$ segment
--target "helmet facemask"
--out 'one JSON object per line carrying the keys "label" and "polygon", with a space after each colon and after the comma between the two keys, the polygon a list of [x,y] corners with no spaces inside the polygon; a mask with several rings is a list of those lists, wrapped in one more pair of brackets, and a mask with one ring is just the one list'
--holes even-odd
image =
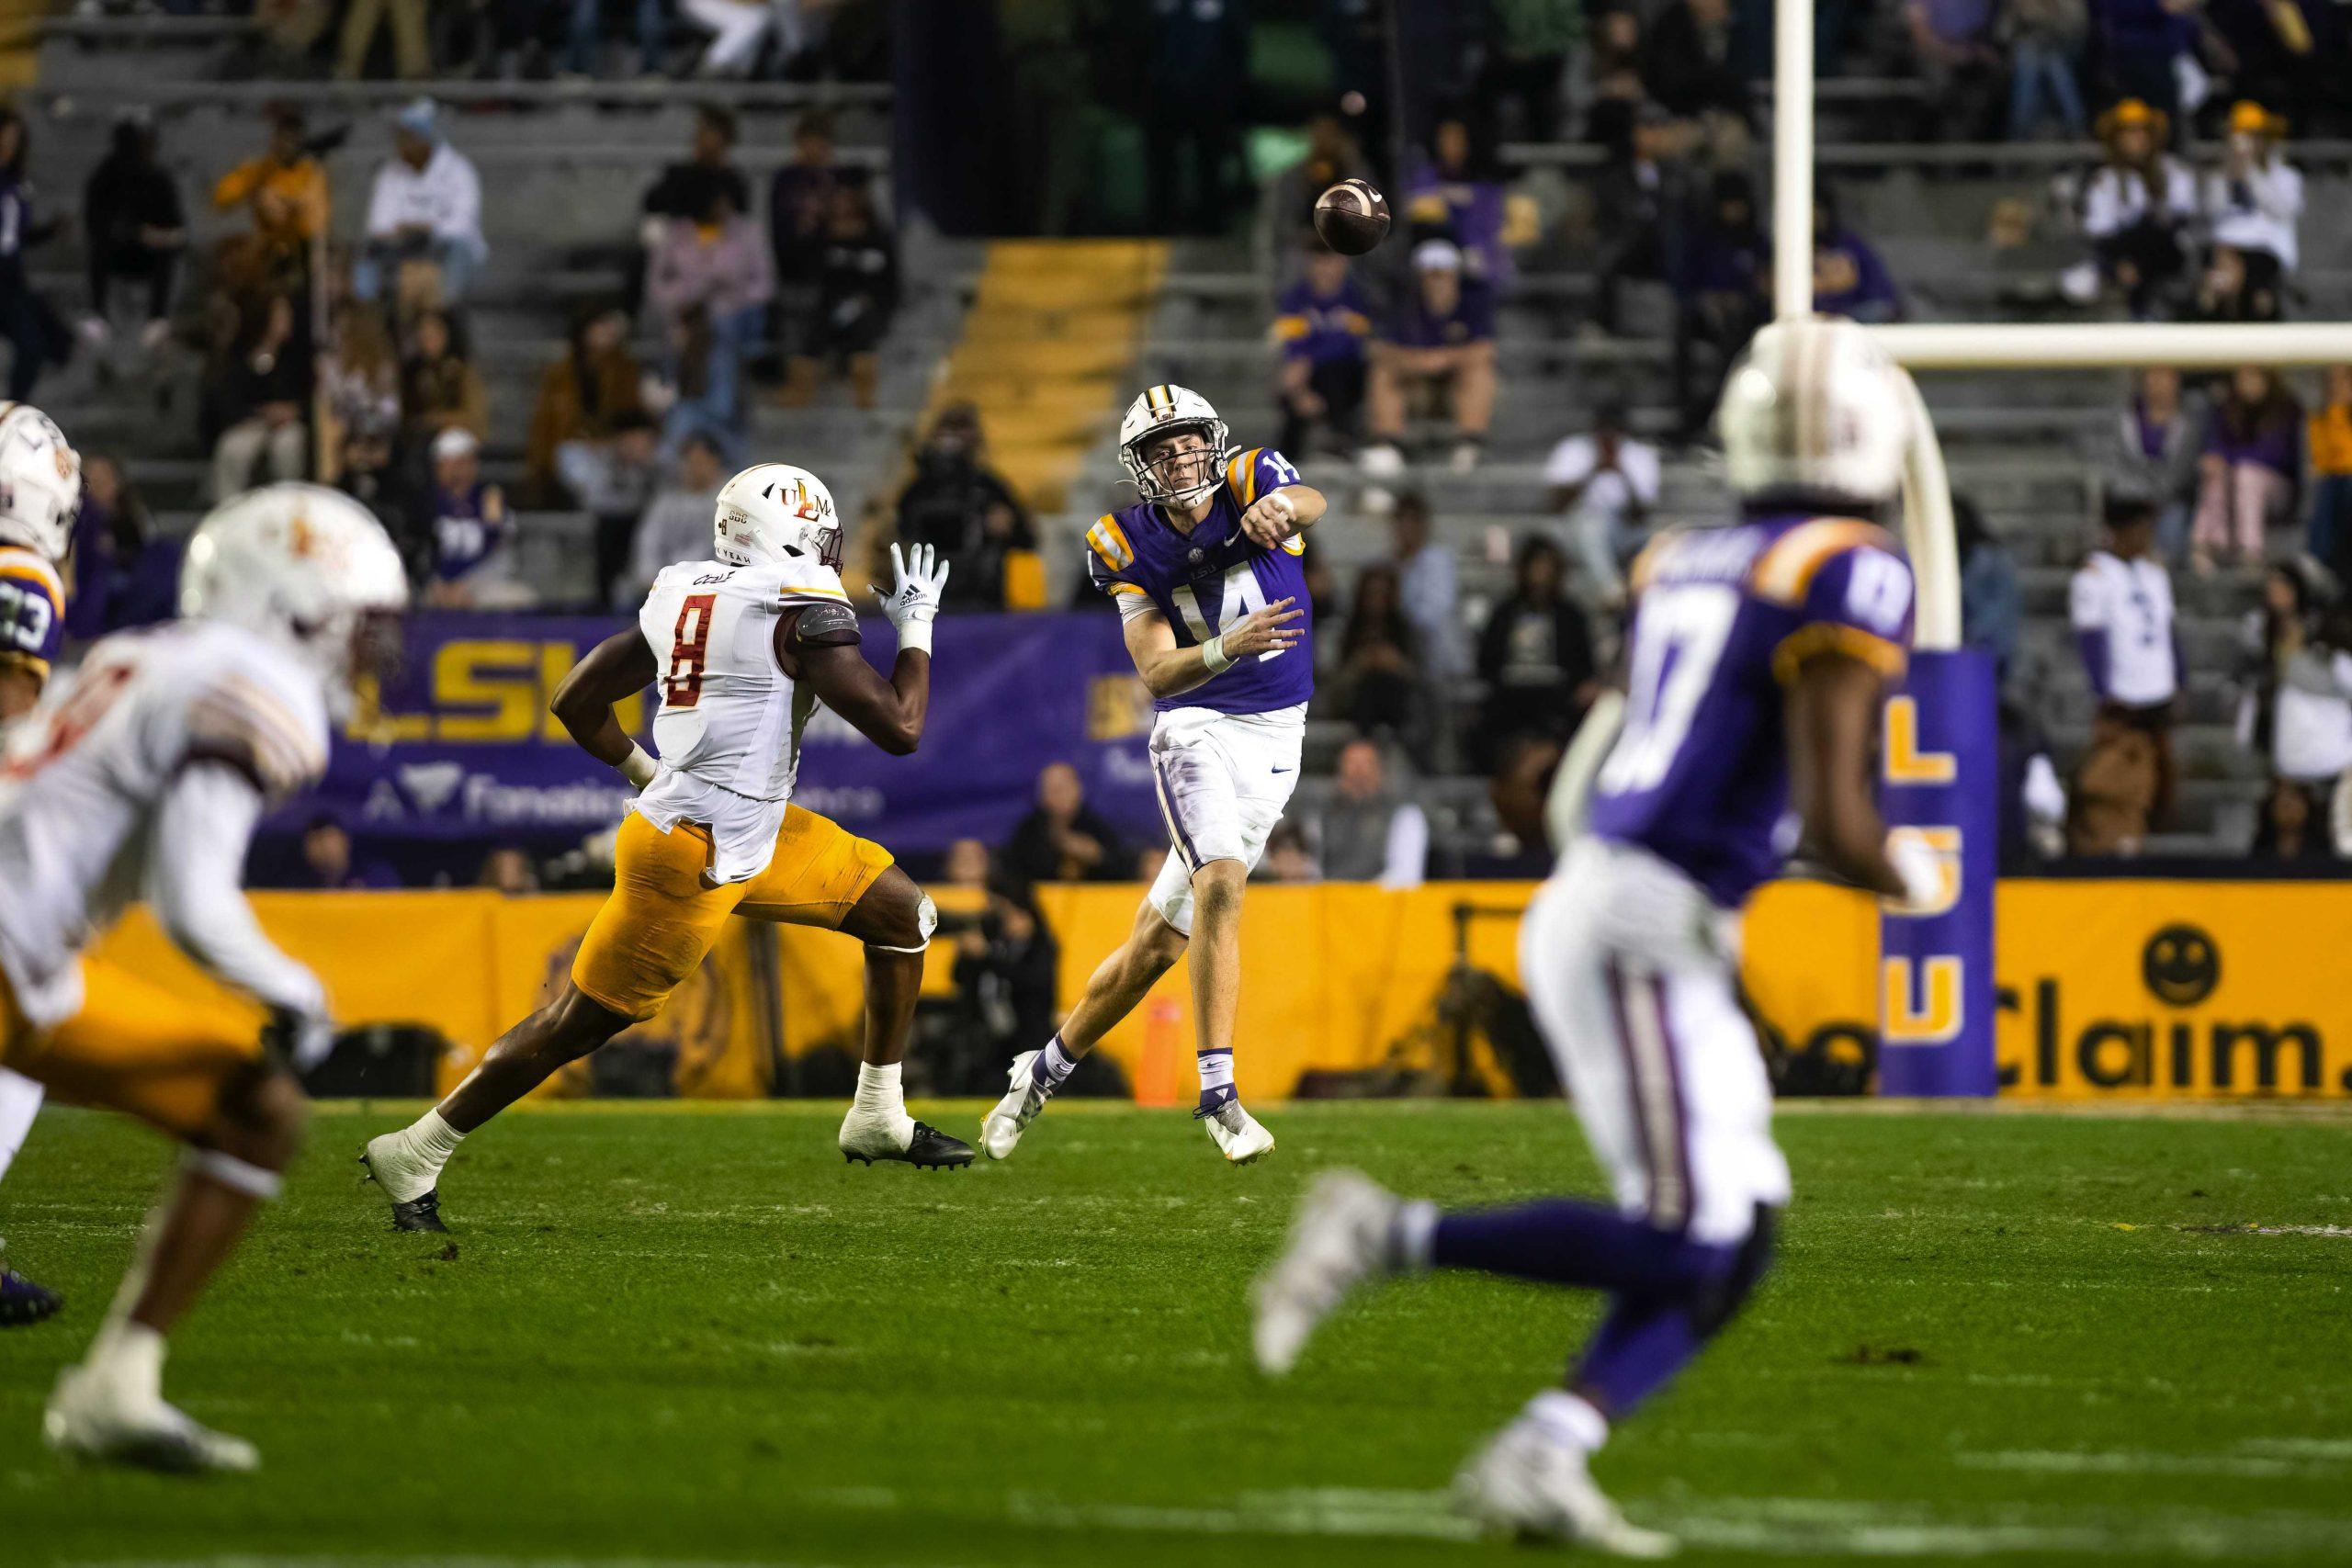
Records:
{"label": "helmet facemask", "polygon": [[[1153,429],[1122,448],[1122,460],[1144,501],[1190,508],[1213,492],[1220,481],[1227,447],[1227,427],[1220,419],[1174,423]],[[1194,436],[1196,441],[1179,444],[1179,437]]]}

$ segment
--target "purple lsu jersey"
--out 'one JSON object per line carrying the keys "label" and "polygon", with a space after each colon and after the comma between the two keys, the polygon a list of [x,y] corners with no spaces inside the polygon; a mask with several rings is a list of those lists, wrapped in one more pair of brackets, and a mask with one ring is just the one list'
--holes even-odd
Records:
{"label": "purple lsu jersey", "polygon": [[25,668],[44,682],[58,655],[63,636],[64,591],[58,572],[42,557],[16,546],[0,547],[0,663]]}
{"label": "purple lsu jersey", "polygon": [[1775,874],[1793,844],[1796,824],[1789,818],[1783,691],[1808,656],[1829,649],[1859,658],[1893,680],[1905,667],[1912,630],[1913,582],[1909,568],[1888,534],[1867,522],[1801,515],[1766,515],[1733,527],[1662,535],[1634,565],[1634,585],[1639,598],[1630,637],[1625,725],[1596,775],[1588,821],[1594,834],[1643,847],[1684,871],[1721,905],[1736,909],[1757,886]]}
{"label": "purple lsu jersey", "polygon": [[1134,601],[1147,601],[1169,621],[1180,647],[1199,646],[1259,609],[1288,597],[1306,616],[1292,624],[1301,634],[1295,647],[1243,658],[1197,688],[1154,701],[1159,710],[1200,707],[1235,715],[1271,712],[1307,703],[1313,693],[1311,611],[1302,565],[1304,540],[1296,536],[1271,548],[1253,543],[1239,528],[1241,514],[1262,495],[1300,481],[1297,470],[1272,448],[1239,452],[1228,461],[1210,513],[1189,535],[1176,529],[1156,503],[1143,502],[1103,516],[1087,534],[1090,579],[1128,612]]}

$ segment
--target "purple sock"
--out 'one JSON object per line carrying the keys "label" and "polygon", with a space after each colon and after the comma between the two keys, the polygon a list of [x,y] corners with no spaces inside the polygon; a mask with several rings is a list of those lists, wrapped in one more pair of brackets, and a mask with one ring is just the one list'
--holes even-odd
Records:
{"label": "purple sock", "polygon": [[1592,1391],[1611,1419],[1620,1419],[1659,1389],[1695,1357],[1712,1335],[1699,1326],[1690,1301],[1618,1295],[1579,1360],[1569,1381],[1571,1388]]}
{"label": "purple sock", "polygon": [[1439,1220],[1431,1238],[1430,1260],[1433,1267],[1469,1269],[1526,1280],[1656,1297],[1677,1297],[1702,1288],[1729,1270],[1737,1248],[1705,1245],[1591,1202],[1548,1199],[1520,1206],[1446,1215]]}

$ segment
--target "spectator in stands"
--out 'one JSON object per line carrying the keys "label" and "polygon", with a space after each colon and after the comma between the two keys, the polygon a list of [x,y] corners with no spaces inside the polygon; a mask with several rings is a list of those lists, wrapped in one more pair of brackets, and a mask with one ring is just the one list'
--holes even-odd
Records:
{"label": "spectator in stands", "polygon": [[1212,234],[1225,231],[1231,215],[1228,182],[1238,157],[1244,96],[1250,82],[1250,28],[1241,6],[1212,0],[1204,5],[1154,4],[1144,20],[1146,49],[1141,91],[1148,232]]}
{"label": "spectator in stands", "polygon": [[2261,559],[2267,525],[2290,516],[2301,474],[2302,411],[2290,389],[2272,372],[2261,367],[2239,367],[2210,424],[2199,468],[2199,499],[2192,532],[2192,564],[2200,574],[2210,573],[2219,559],[2245,564]]}
{"label": "spectator in stands", "polygon": [[534,894],[541,890],[538,872],[528,852],[520,845],[501,843],[487,851],[476,878],[476,886],[511,897]]}
{"label": "spectator in stands", "polygon": [[1466,674],[1470,664],[1463,646],[1455,552],[1451,546],[1432,538],[1429,504],[1420,491],[1408,491],[1397,499],[1391,518],[1393,562],[1397,573],[1400,605],[1408,623],[1412,626],[1427,675],[1441,682]]}
{"label": "spectator in stands", "polygon": [[1422,726],[1424,705],[1418,637],[1403,611],[1398,577],[1393,565],[1373,564],[1361,570],[1337,651],[1337,667],[1331,682],[1336,714],[1366,733],[1417,734]]}
{"label": "spectator in stands", "polygon": [[628,345],[628,319],[616,306],[600,305],[582,312],[574,321],[566,354],[543,371],[536,399],[526,453],[526,480],[531,502],[541,505],[561,504],[566,498],[587,505],[585,491],[605,489],[594,469],[606,457],[620,420],[642,414],[640,367]]}
{"label": "spectator in stands", "polygon": [[1596,241],[1600,255],[1596,282],[1594,322],[1613,336],[1622,325],[1622,285],[1634,279],[1665,283],[1672,275],[1672,259],[1679,254],[1690,198],[1689,164],[1683,154],[1684,130],[1662,108],[1645,103],[1633,112],[1626,127],[1610,136],[1611,155],[1595,186]]}
{"label": "spectator in stands", "polygon": [[2003,0],[1996,32],[2008,50],[2010,82],[2007,134],[2011,141],[2026,141],[2036,135],[2045,121],[2044,106],[2056,116],[2061,132],[2068,139],[2081,139],[2088,125],[2076,73],[2090,19],[2086,0]]}
{"label": "spectator in stands", "polygon": [[1332,794],[1306,816],[1309,841],[1316,845],[1321,875],[1335,882],[1375,882],[1387,889],[1419,887],[1426,878],[1430,837],[1430,823],[1422,807],[1390,785],[1382,750],[1372,740],[1358,738],[1346,743],[1339,752]]}
{"label": "spectator in stands", "polygon": [[1276,398],[1283,415],[1278,447],[1295,459],[1306,457],[1318,429],[1343,450],[1352,450],[1366,390],[1366,347],[1371,331],[1370,308],[1361,287],[1350,275],[1349,259],[1310,237],[1302,275],[1279,295],[1272,335],[1281,353]]}
{"label": "spectator in stands", "polygon": [[1640,76],[1648,96],[1679,118],[1724,117],[1745,123],[1749,114],[1748,87],[1732,54],[1734,22],[1730,0],[1674,0],[1657,15],[1641,45]]}
{"label": "spectator in stands", "polygon": [[222,502],[261,483],[300,479],[306,471],[309,448],[307,419],[312,387],[312,365],[295,344],[293,300],[281,293],[272,295],[246,321],[213,374],[211,425],[217,432],[213,459],[213,499]]}
{"label": "spectator in stands", "polygon": [[1076,770],[1067,762],[1056,761],[1044,768],[1037,778],[1035,807],[1020,820],[997,859],[1001,869],[1024,883],[1119,880],[1126,874],[1128,856],[1114,826],[1085,805],[1083,785]]}
{"label": "spectator in stands", "polygon": [[2091,13],[2109,85],[2117,96],[2139,101],[2168,120],[2180,107],[2180,65],[2193,57],[2199,36],[2200,6],[2196,0],[2094,0]]}
{"label": "spectator in stands", "polygon": [[74,533],[74,583],[64,612],[67,637],[79,642],[128,627],[152,624],[176,615],[176,581],[181,552],[177,539],[157,536],[147,505],[124,479],[119,462],[107,455],[92,453],[83,459],[84,493]]}
{"label": "spectator in stands", "polygon": [[639,408],[615,415],[603,437],[568,442],[558,449],[559,471],[571,502],[590,514],[594,525],[594,566],[599,601],[608,600],[629,564],[641,517],[652,502],[662,474],[659,425]]}
{"label": "spectator in stands", "polygon": [[948,847],[942,861],[941,882],[949,886],[977,891],[986,887],[993,869],[992,853],[979,839],[968,837],[954,840]]}
{"label": "spectator in stands", "polygon": [[379,166],[371,194],[362,250],[353,267],[352,290],[361,299],[379,299],[388,281],[395,283],[395,298],[407,301],[412,292],[390,275],[413,265],[429,263],[438,273],[437,303],[453,306],[465,300],[472,276],[489,254],[481,224],[481,182],[475,164],[444,138],[437,106],[431,98],[418,98],[401,111],[394,120],[394,156]]}
{"label": "spectator in stands", "polygon": [[1516,109],[1518,140],[1548,143],[1558,139],[1564,78],[1570,51],[1581,41],[1585,28],[1585,8],[1579,0],[1513,0],[1494,6],[1496,36],[1487,57],[1480,98],[1498,110]]}
{"label": "spectator in stands", "polygon": [[2134,392],[2094,453],[2108,493],[2147,501],[2158,508],[2157,547],[2162,559],[2177,563],[2186,554],[2210,412],[2200,392],[2185,392],[2179,371],[2168,367],[2151,367],[2135,373]]}
{"label": "spectator in stands", "polygon": [[863,181],[844,181],[835,186],[820,252],[817,303],[803,352],[791,360],[786,402],[804,403],[813,395],[820,374],[829,367],[846,374],[856,408],[873,408],[878,386],[878,348],[896,312],[899,288],[896,242],[876,215],[868,192]]}
{"label": "spectator in stands", "polygon": [[478,438],[463,428],[450,427],[435,437],[430,449],[433,466],[432,520],[433,562],[424,599],[432,606],[454,608],[514,608],[527,605],[535,595],[521,577],[513,521],[500,488],[481,479]]}
{"label": "spectator in stands", "polygon": [[2283,300],[2275,276],[2268,286],[2256,286],[2246,255],[2231,245],[2216,243],[2210,247],[2193,297],[2183,317],[2189,321],[2210,324],[2276,321],[2283,315]]}
{"label": "spectator in stands", "polygon": [[487,393],[481,378],[457,340],[451,317],[440,310],[427,310],[416,317],[410,329],[408,349],[402,365],[401,395],[404,440],[413,450],[424,450],[445,428],[461,428],[481,440],[488,434]]}
{"label": "spectator in stands", "polygon": [[327,449],[339,455],[346,437],[353,434],[389,442],[397,436],[401,423],[401,376],[399,357],[379,310],[363,302],[345,299],[334,308],[329,349],[318,361],[322,400],[329,424]]}
{"label": "spectator in stands", "polygon": [[2245,270],[2245,288],[2251,292],[2267,291],[2274,299],[2298,266],[2298,225],[2304,203],[2302,175],[2280,154],[2279,143],[2287,126],[2256,102],[2241,101],[2230,112],[2222,162],[2203,176],[2200,206],[2215,245],[2237,251]]}
{"label": "spectator in stands", "polygon": [[[1758,222],[1752,184],[1744,174],[1727,173],[1715,176],[1707,217],[1695,228],[1674,281],[1678,305],[1672,374],[1682,436],[1688,438],[1704,431],[1724,371],[1770,313],[1765,284],[1770,249]],[[1714,373],[1702,381],[1695,358],[1702,347],[1713,356]]]}
{"label": "spectator in stands", "polygon": [[987,881],[987,903],[977,919],[957,931],[952,976],[966,1024],[993,1079],[1013,1055],[1052,1034],[1057,1019],[1059,948],[1029,886],[1001,873]]}
{"label": "spectator in stands", "polygon": [[2341,582],[2352,582],[2352,364],[2330,367],[2325,374],[2324,397],[2308,423],[2307,446],[2312,479],[2312,498],[2308,528],[2308,551]]}
{"label": "spectator in stands", "polygon": [[217,210],[246,209],[252,217],[258,265],[254,270],[271,269],[307,272],[310,246],[324,236],[329,220],[329,190],[325,167],[308,147],[305,122],[300,109],[280,103],[266,109],[270,134],[264,152],[235,166],[214,185],[210,200]]}
{"label": "spectator in stands", "polygon": [[711,549],[712,525],[718,492],[725,478],[723,451],[709,436],[695,434],[685,437],[676,460],[676,477],[656,495],[638,525],[628,573],[614,589],[613,603],[617,609],[635,610],[662,570],[677,561],[707,558]]}
{"label": "spectator in stands", "polygon": [[1312,230],[1312,209],[1324,190],[1344,179],[1368,176],[1372,172],[1357,144],[1337,114],[1317,115],[1306,126],[1307,147],[1302,159],[1268,179],[1261,194],[1256,232],[1256,248],[1261,272],[1272,281]]}
{"label": "spectator in stands", "polygon": [[1900,320],[1904,313],[1902,299],[1890,273],[1873,248],[1843,221],[1836,193],[1825,186],[1817,187],[1813,206],[1815,310],[1870,324],[1880,324]]}
{"label": "spectator in stands", "polygon": [[1286,817],[1270,834],[1263,857],[1252,877],[1272,883],[1298,886],[1314,884],[1321,878],[1304,830],[1297,820]]}
{"label": "spectator in stands", "polygon": [[1510,195],[1491,151],[1474,132],[1468,117],[1453,113],[1440,119],[1432,133],[1429,152],[1419,160],[1407,184],[1404,215],[1416,235],[1448,239],[1463,253],[1464,278],[1483,283],[1498,297],[1507,291],[1512,279],[1512,250],[1535,239],[1535,211],[1532,201]]}
{"label": "spectator in stands", "polygon": [[709,210],[712,192],[723,189],[736,212],[748,214],[752,209],[749,186],[733,161],[737,139],[737,122],[731,111],[715,103],[698,107],[689,158],[667,165],[642,198],[640,234],[643,251],[649,256],[659,248],[667,232],[669,220],[700,220]]}
{"label": "spectator in stands", "polygon": [[948,604],[984,609],[1007,607],[1007,569],[1015,552],[1034,552],[1038,543],[1031,516],[1006,481],[985,459],[985,437],[976,406],[958,401],[943,408],[915,455],[915,471],[897,502],[897,536],[910,544],[929,544],[956,566],[947,586]]}
{"label": "spectator in stands", "polygon": [[406,466],[398,462],[392,439],[355,430],[344,432],[336,459],[335,487],[368,508],[396,542],[413,576],[420,576],[429,569],[429,515],[420,498],[421,491]]}
{"label": "spectator in stands", "polygon": [[2291,560],[2274,566],[2265,579],[2263,605],[2247,613],[2239,635],[2241,674],[2235,731],[2239,745],[2265,759],[2274,777],[2298,784],[2331,791],[2352,766],[2352,626],[2334,598],[2329,575],[2308,561]]}
{"label": "spectator in stands", "polygon": [[[832,122],[823,110],[810,109],[798,118],[793,132],[794,156],[775,172],[769,189],[769,233],[777,299],[776,314],[781,350],[786,356],[809,356],[822,265],[823,239],[830,221],[833,192],[846,174],[837,164]],[[814,386],[788,391],[788,395],[812,395]]]}
{"label": "spectator in stands", "polygon": [[1951,497],[1960,564],[1963,645],[1988,649],[1995,659],[1996,681],[2004,682],[2016,664],[2024,622],[2024,602],[2012,553],[1989,528],[1974,501],[1963,494]]}
{"label": "spectator in stands", "polygon": [[[2133,762],[2129,773],[2137,776],[2136,747],[2115,745],[2126,734],[2143,736],[2153,748],[2145,816],[2159,826],[2168,818],[2172,790],[2171,730],[2177,713],[2182,668],[2169,574],[2153,554],[2156,512],[2145,501],[2114,500],[2108,504],[2108,544],[2091,552],[2070,583],[2070,619],[2097,705],[2092,750],[2114,750],[2109,763]],[[2093,793],[2131,805],[2137,795],[2110,789]]]}
{"label": "spectator in stands", "polygon": [[2263,803],[2249,857],[2259,862],[2326,865],[2339,857],[2328,829],[2330,814],[2325,792],[2282,776],[2274,779]]}
{"label": "spectator in stands", "polygon": [[1627,0],[1598,0],[1589,9],[1590,40],[1587,52],[1584,86],[1589,97],[1583,131],[1585,141],[1616,147],[1645,107],[1663,123],[1673,120],[1669,111],[1649,100],[1641,75],[1643,46],[1639,11]]}
{"label": "spectator in stands", "polygon": [[[603,0],[571,0],[563,70],[575,75],[594,77],[603,74],[600,57],[603,30]],[[650,75],[662,71],[667,37],[667,22],[662,0],[634,0],[631,7],[639,51],[638,69],[640,74]]]}
{"label": "spectator in stands", "polygon": [[1413,251],[1416,284],[1374,348],[1368,394],[1368,418],[1374,444],[1363,454],[1367,472],[1390,473],[1401,466],[1409,397],[1442,387],[1450,389],[1455,442],[1450,464],[1455,472],[1469,472],[1478,464],[1494,409],[1497,378],[1494,304],[1486,286],[1464,276],[1461,251],[1448,241],[1429,239]]}
{"label": "spectator in stands", "polygon": [[377,36],[389,19],[396,75],[404,80],[421,80],[432,75],[432,62],[427,32],[427,0],[351,0],[340,34],[337,75],[345,80],[362,76]]}
{"label": "spectator in stands", "polygon": [[1623,566],[1643,543],[1647,514],[1658,499],[1663,470],[1658,449],[1628,434],[1623,405],[1611,400],[1596,408],[1591,433],[1567,435],[1555,446],[1544,469],[1553,513],[1566,515],[1569,546],[1594,594],[1607,604],[1620,603],[1623,593]]}
{"label": "spectator in stands", "polygon": [[1905,14],[1916,62],[1928,89],[1919,121],[1921,141],[1981,140],[1991,123],[1991,108],[2002,79],[2003,58],[1995,44],[1995,7],[1993,0],[1906,0]]}
{"label": "spectator in stands", "polygon": [[1482,768],[1494,766],[1510,737],[1526,735],[1564,741],[1598,689],[1591,634],[1583,613],[1565,592],[1565,558],[1557,546],[1539,535],[1527,537],[1520,547],[1512,591],[1493,608],[1478,639],[1477,670],[1488,691],[1472,749]]}
{"label": "spectator in stands", "polygon": [[680,15],[712,35],[695,71],[697,76],[718,79],[741,79],[751,77],[777,12],[764,0],[677,0]]}
{"label": "spectator in stands", "polygon": [[2139,99],[2126,99],[2102,114],[2097,125],[2105,157],[2084,188],[2081,222],[2093,252],[2092,259],[2069,271],[2062,282],[2069,299],[2089,304],[2103,285],[2121,294],[2134,318],[2147,317],[2179,278],[2186,265],[2182,231],[2197,215],[2195,186],[2188,169],[2165,151],[2169,125],[2166,116]]}
{"label": "spectator in stands", "polygon": [[115,122],[109,153],[94,170],[84,190],[83,220],[90,295],[90,313],[85,322],[85,334],[100,344],[110,334],[110,295],[113,280],[121,278],[145,285],[145,310],[141,343],[149,353],[162,346],[168,335],[172,287],[178,261],[187,239],[187,221],[176,184],[158,162],[153,120],[141,111],[128,111]]}
{"label": "spectator in stands", "polygon": [[24,171],[28,144],[25,123],[14,109],[0,108],[0,333],[9,340],[13,351],[7,388],[9,400],[28,400],[43,369],[51,363],[62,364],[72,352],[72,336],[48,300],[36,290],[25,264],[24,250],[47,241],[58,224],[35,220]]}
{"label": "spectator in stands", "polygon": [[700,428],[727,443],[741,431],[740,379],[744,357],[757,341],[775,287],[769,254],[754,224],[734,209],[731,194],[716,185],[707,192],[707,205],[697,219],[666,219],[664,237],[651,258],[647,298],[670,344],[669,374],[681,391],[679,407],[690,411],[673,428]]}

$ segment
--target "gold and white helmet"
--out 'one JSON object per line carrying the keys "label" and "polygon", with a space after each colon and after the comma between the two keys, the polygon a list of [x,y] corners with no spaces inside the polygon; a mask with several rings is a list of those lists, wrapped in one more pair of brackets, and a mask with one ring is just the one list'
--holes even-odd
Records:
{"label": "gold and white helmet", "polygon": [[[1120,424],[1119,458],[1144,501],[1181,506],[1193,506],[1219,484],[1231,447],[1227,425],[1208,400],[1189,388],[1164,383],[1147,389],[1131,402]],[[1170,454],[1155,462],[1147,459],[1146,448],[1158,439],[1187,430],[1201,433],[1208,448],[1208,460],[1197,469],[1203,477],[1189,484],[1177,484],[1170,470],[1182,458]]]}
{"label": "gold and white helmet", "polygon": [[38,409],[25,403],[0,403],[0,542],[28,548],[52,563],[62,563],[70,553],[82,490],[80,459],[57,424]]}
{"label": "gold and white helmet", "polygon": [[714,522],[714,547],[717,558],[736,566],[779,565],[791,560],[814,560],[837,572],[843,560],[843,532],[829,489],[809,471],[788,464],[758,464],[738,473],[718,491]]}
{"label": "gold and white helmet", "polygon": [[355,666],[373,652],[361,649],[362,640],[391,631],[391,620],[408,603],[408,583],[400,553],[377,518],[355,500],[312,483],[277,483],[245,493],[212,510],[191,536],[182,563],[178,608],[182,617],[231,623],[279,644],[320,677],[333,708],[346,712]]}
{"label": "gold and white helmet", "polygon": [[1744,498],[1786,490],[1875,504],[1892,500],[1898,491],[1914,426],[1913,396],[1903,371],[1862,326],[1841,318],[1818,316],[1771,323],[1758,331],[1726,378],[1716,416],[1730,487]]}

